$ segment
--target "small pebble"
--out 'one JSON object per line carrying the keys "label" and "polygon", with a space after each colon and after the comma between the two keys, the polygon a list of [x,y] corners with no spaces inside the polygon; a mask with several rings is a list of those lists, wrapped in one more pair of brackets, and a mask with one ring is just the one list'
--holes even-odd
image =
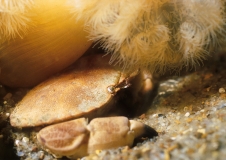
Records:
{"label": "small pebble", "polygon": [[20,141],[19,140],[15,140],[15,145],[18,146],[19,146]]}
{"label": "small pebble", "polygon": [[10,116],[10,113],[8,113],[4,114],[8,117]]}
{"label": "small pebble", "polygon": [[171,140],[176,140],[176,137],[171,137]]}
{"label": "small pebble", "polygon": [[18,153],[17,151],[17,156],[21,157],[24,156],[24,152],[20,151]]}
{"label": "small pebble", "polygon": [[219,93],[225,93],[225,89],[223,88],[219,88]]}
{"label": "small pebble", "polygon": [[199,133],[205,134],[206,132],[207,131],[203,128],[201,128],[196,131]]}
{"label": "small pebble", "polygon": [[39,151],[39,158],[40,160],[44,159],[45,155],[43,151]]}
{"label": "small pebble", "polygon": [[159,95],[164,95],[166,93],[164,92],[159,92]]}
{"label": "small pebble", "polygon": [[26,143],[29,142],[29,138],[25,137],[23,137],[22,141]]}
{"label": "small pebble", "polygon": [[189,117],[190,115],[190,113],[188,111],[185,115],[185,117]]}

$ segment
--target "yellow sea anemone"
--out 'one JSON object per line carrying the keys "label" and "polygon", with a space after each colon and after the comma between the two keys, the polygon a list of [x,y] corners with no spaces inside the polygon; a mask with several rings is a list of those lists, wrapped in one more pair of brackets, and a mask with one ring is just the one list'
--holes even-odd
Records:
{"label": "yellow sea anemone", "polygon": [[82,20],[76,21],[75,17],[71,13],[71,6],[67,4],[67,0],[2,0],[0,3],[0,82],[11,87],[28,87],[33,86],[39,83],[55,73],[56,73],[68,66],[78,59],[88,48],[92,42],[87,39],[87,34],[84,30],[84,24]]}

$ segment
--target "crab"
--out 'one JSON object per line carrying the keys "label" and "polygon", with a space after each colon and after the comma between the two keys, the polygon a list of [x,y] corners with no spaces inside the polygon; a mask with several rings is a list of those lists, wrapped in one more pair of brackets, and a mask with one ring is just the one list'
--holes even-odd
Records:
{"label": "crab", "polygon": [[[104,118],[94,118],[101,115],[102,115],[109,110],[110,107],[114,107],[117,103],[118,94],[121,90],[128,89],[132,86],[139,85],[131,90],[135,99],[144,87],[141,82],[136,85],[137,81],[141,81],[141,76],[136,72],[128,77],[126,73],[122,72],[119,67],[109,65],[108,63],[109,56],[104,57],[100,54],[81,57],[76,63],[59,75],[51,78],[32,89],[16,106],[10,117],[10,122],[13,127],[22,128],[27,127],[48,126],[39,131],[37,135],[38,142],[51,153],[58,157],[65,156],[72,158],[80,158],[97,150],[108,149],[123,146],[132,146],[135,138],[143,136],[153,137],[158,135],[156,131],[149,126],[137,121],[132,120],[128,120],[128,118],[120,116],[112,116]],[[136,78],[136,83],[132,81]],[[105,63],[101,62],[104,58]]]}

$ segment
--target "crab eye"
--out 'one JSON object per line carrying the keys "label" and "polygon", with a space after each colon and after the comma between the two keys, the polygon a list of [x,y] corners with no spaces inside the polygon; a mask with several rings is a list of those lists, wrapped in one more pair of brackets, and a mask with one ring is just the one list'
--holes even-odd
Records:
{"label": "crab eye", "polygon": [[107,89],[109,93],[114,94],[115,92],[115,88],[116,90],[115,86],[111,85],[112,86],[108,86]]}

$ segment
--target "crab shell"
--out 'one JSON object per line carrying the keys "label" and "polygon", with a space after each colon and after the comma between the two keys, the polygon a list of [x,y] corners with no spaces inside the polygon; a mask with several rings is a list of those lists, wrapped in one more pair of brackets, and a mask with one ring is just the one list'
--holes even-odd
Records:
{"label": "crab shell", "polygon": [[[0,24],[0,83],[12,87],[30,87],[36,85],[44,80],[75,62],[88,49],[92,42],[87,39],[87,34],[84,30],[84,24],[82,20],[76,22],[76,17],[71,12],[71,6],[67,4],[67,0],[60,0],[56,1],[52,0],[44,0],[26,1],[26,2],[18,0],[17,2],[12,1],[8,2],[2,1],[0,4],[3,9],[0,14],[2,24]],[[20,27],[16,27],[21,23]]]}
{"label": "crab shell", "polygon": [[[126,79],[126,74],[119,70],[117,66],[113,66],[108,64],[110,56],[103,57],[102,53],[100,55],[94,55],[83,57],[79,60],[67,70],[57,76],[51,78],[42,83],[34,88],[29,92],[25,96],[16,106],[10,117],[10,122],[12,126],[17,127],[31,127],[50,124],[56,123],[80,117],[85,116],[89,113],[91,115],[95,114],[89,112],[94,112],[99,115],[112,104],[114,104],[113,98],[119,88],[116,86],[124,84]],[[115,89],[115,93],[111,92]]]}

